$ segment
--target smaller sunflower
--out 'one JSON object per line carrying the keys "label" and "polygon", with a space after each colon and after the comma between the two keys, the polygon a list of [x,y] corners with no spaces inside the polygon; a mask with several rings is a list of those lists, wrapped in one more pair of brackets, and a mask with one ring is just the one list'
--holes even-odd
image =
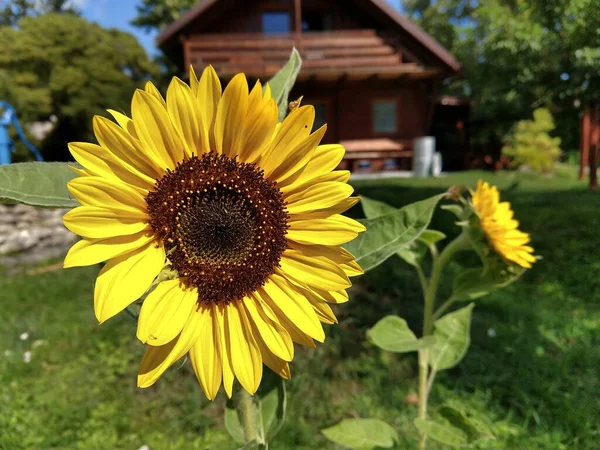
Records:
{"label": "smaller sunflower", "polygon": [[520,223],[513,218],[514,213],[509,202],[500,202],[500,194],[498,188],[480,180],[475,191],[472,195],[472,204],[480,220],[480,225],[486,236],[489,243],[500,256],[508,262],[515,263],[521,267],[529,269],[536,258],[533,254],[534,250],[531,246],[527,245],[530,241],[530,236],[518,229]]}

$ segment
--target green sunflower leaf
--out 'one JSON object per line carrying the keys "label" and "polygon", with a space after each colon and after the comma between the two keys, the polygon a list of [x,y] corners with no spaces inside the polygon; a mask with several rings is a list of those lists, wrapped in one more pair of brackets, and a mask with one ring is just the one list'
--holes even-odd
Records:
{"label": "green sunflower leaf", "polygon": [[396,208],[384,202],[372,199],[367,197],[361,196],[361,205],[363,209],[365,216],[370,219],[374,218],[396,211]]}
{"label": "green sunflower leaf", "polygon": [[377,448],[391,448],[399,439],[396,430],[386,423],[377,419],[345,419],[334,426],[321,430],[327,439],[343,446],[356,450],[371,450]]}
{"label": "green sunflower leaf", "polygon": [[78,206],[77,201],[71,197],[67,189],[66,183],[77,176],[67,165],[77,166],[73,163],[43,162],[31,162],[29,163],[17,163],[0,166],[0,203],[20,203],[43,207],[60,207],[69,208]]}
{"label": "green sunflower leaf", "polygon": [[466,353],[470,343],[470,330],[472,314],[474,303],[472,303],[452,313],[447,314],[434,322],[434,333],[435,343],[429,348],[430,356],[429,362],[432,368],[439,371],[451,368],[458,364]]}
{"label": "green sunflower leaf", "polygon": [[369,340],[381,349],[392,352],[401,353],[414,351],[433,345],[434,339],[431,335],[422,339],[418,339],[408,326],[407,322],[403,319],[397,316],[389,315],[378,321],[375,326],[367,331],[367,336]]}
{"label": "green sunflower leaf", "polygon": [[524,273],[526,269],[520,268],[513,268],[511,267],[509,271],[506,267],[500,267],[495,270],[490,268],[486,269],[482,268],[468,268],[463,270],[454,278],[452,292],[452,298],[455,300],[473,300],[510,284],[515,281]]}
{"label": "green sunflower leaf", "polygon": [[435,230],[426,230],[419,236],[418,240],[423,243],[427,245],[434,245],[438,242],[446,238],[445,234],[439,231]]}
{"label": "green sunflower leaf", "polygon": [[296,81],[297,76],[301,68],[302,60],[298,51],[294,47],[288,61],[272,79],[268,82],[271,88],[272,95],[278,107],[279,115],[279,121],[283,120],[287,114],[288,110],[288,97]]}
{"label": "green sunflower leaf", "polygon": [[494,439],[489,428],[480,423],[475,421],[468,417],[463,412],[448,405],[444,405],[437,409],[435,421],[429,420],[415,419],[414,423],[417,429],[431,439],[444,444],[454,447],[462,447],[480,440],[487,439]]}
{"label": "green sunflower leaf", "polygon": [[406,246],[416,240],[427,228],[431,221],[435,208],[445,194],[442,194],[411,204],[374,218],[368,218],[361,221],[368,229],[352,241],[344,246],[349,251],[355,256],[356,260],[365,271],[369,270],[377,266]]}

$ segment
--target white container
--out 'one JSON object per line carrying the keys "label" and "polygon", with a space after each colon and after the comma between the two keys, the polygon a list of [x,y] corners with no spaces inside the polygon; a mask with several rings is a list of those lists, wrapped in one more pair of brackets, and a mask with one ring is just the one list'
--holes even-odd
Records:
{"label": "white container", "polygon": [[441,175],[442,171],[442,154],[439,152],[435,152],[433,156],[431,172],[434,177],[438,177]]}
{"label": "white container", "polygon": [[434,152],[435,154],[435,137],[429,136],[425,136],[414,139],[413,172],[415,177],[425,177],[429,176],[431,168]]}

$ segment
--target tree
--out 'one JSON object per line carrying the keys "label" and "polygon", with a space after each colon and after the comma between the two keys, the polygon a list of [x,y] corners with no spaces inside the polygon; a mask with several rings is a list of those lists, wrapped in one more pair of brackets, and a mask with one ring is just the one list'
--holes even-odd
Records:
{"label": "tree", "polygon": [[538,108],[533,113],[533,120],[522,120],[517,123],[511,136],[509,137],[507,145],[502,150],[504,155],[512,159],[512,167],[518,167],[524,165],[538,172],[549,172],[557,161],[561,153],[560,144],[560,138],[553,138],[549,134],[555,127],[553,118],[549,110],[545,108]]}
{"label": "tree", "polygon": [[49,13],[36,17],[26,17],[20,20],[17,27],[0,27],[0,97],[14,105],[23,123],[39,120],[48,120],[51,114],[57,117],[57,125],[50,137],[45,140],[42,150],[46,159],[64,159],[68,157],[66,142],[78,140],[91,140],[91,121],[93,114],[106,114],[105,108],[122,109],[128,112],[132,91],[157,72],[157,68],[150,60],[142,47],[132,35],[115,29],[105,29],[82,18],[68,14]]}
{"label": "tree", "polygon": [[138,14],[136,18],[130,24],[140,27],[148,31],[155,29],[161,29],[172,22],[176,20],[184,13],[194,5],[202,2],[202,0],[142,0],[142,4],[136,7]]}
{"label": "tree", "polygon": [[406,0],[406,10],[414,20],[454,53],[464,65],[466,76],[461,80],[456,80],[446,89],[449,93],[462,95],[473,100],[473,119],[485,124],[500,136],[508,130],[514,121],[528,117],[534,109],[543,106],[550,108],[557,119],[557,131],[569,149],[577,146],[577,106],[600,96],[600,40],[597,33],[597,25],[600,21],[600,3],[596,0],[488,0],[484,1],[466,0]]}
{"label": "tree", "polygon": [[80,15],[81,12],[77,4],[76,0],[0,0],[0,26],[15,26],[19,20],[27,16],[35,16],[51,12]]}

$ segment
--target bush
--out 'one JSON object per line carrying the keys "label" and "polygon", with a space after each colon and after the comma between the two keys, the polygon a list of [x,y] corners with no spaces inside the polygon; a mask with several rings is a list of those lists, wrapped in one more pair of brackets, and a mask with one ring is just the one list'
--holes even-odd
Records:
{"label": "bush", "polygon": [[518,122],[502,151],[504,156],[511,158],[513,167],[518,167],[522,165],[526,165],[538,172],[548,172],[553,166],[560,156],[561,152],[560,148],[561,138],[550,137],[549,132],[554,130],[555,126],[553,118],[549,110],[545,108],[538,108],[533,113],[533,120],[523,120]]}

